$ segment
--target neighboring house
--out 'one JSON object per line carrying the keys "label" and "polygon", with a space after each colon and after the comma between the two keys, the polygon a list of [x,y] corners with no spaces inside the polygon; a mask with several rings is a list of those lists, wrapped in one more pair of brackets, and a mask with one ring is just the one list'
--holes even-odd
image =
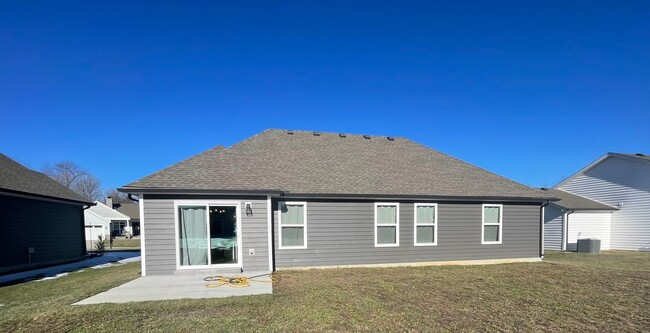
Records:
{"label": "neighboring house", "polygon": [[139,204],[128,202],[124,203],[113,203],[112,205],[114,209],[123,214],[128,216],[130,219],[130,223],[133,235],[134,236],[140,236],[140,215]]}
{"label": "neighboring house", "polygon": [[84,208],[93,205],[76,193],[41,173],[29,169],[0,153],[0,221],[2,228],[0,235],[0,244],[2,251],[0,258],[0,274],[8,272],[64,263],[83,259],[86,252],[84,244]]}
{"label": "neighboring house", "polygon": [[278,130],[267,130],[228,148],[216,147],[118,189],[138,196],[141,209],[142,275],[173,274],[191,269],[208,269],[212,272],[227,271],[267,271],[296,267],[423,263],[451,261],[537,261],[542,257],[542,205],[555,198],[539,190],[530,188],[403,138]]}
{"label": "neighboring house", "polygon": [[555,188],[574,194],[614,207],[619,209],[611,214],[610,248],[625,250],[650,250],[650,156],[639,154],[608,153],[603,156],[560,183]]}
{"label": "neighboring house", "polygon": [[595,238],[601,240],[601,250],[610,250],[611,221],[612,213],[618,209],[592,200],[569,193],[558,189],[542,189],[551,195],[561,199],[552,203],[545,208],[544,231],[544,245],[546,250],[559,250],[563,251],[568,250],[575,251],[577,247],[577,240],[585,238]]}
{"label": "neighboring house", "polygon": [[85,223],[86,233],[85,231],[87,245],[90,250],[101,235],[104,240],[113,235],[113,237],[127,235],[131,230],[130,217],[117,211],[98,201],[95,201],[95,205],[84,212]]}

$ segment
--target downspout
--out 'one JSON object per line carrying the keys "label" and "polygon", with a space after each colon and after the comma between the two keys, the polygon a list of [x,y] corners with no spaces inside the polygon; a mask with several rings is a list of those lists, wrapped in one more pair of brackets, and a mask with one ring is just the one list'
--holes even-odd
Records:
{"label": "downspout", "polygon": [[546,203],[542,204],[540,208],[540,249],[539,247],[540,258],[544,259],[544,215],[545,207],[549,205],[551,201],[546,201]]}
{"label": "downspout", "polygon": [[574,210],[569,209],[568,208],[563,217],[562,241],[562,252],[566,252],[567,251],[568,239],[568,229],[569,215],[575,212]]}
{"label": "downspout", "polygon": [[139,199],[135,199],[132,194],[128,193],[130,194],[127,194],[127,198],[132,201],[138,203],[139,201]]}

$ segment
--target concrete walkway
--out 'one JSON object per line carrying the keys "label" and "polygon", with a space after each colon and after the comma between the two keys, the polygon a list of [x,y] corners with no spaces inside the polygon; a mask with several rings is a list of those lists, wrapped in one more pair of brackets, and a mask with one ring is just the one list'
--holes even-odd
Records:
{"label": "concrete walkway", "polygon": [[47,280],[63,276],[67,273],[86,268],[100,268],[107,267],[116,263],[123,263],[135,261],[140,261],[140,251],[107,251],[103,256],[91,258],[71,263],[27,271],[4,275],[0,275],[0,285],[12,284],[35,280]]}
{"label": "concrete walkway", "polygon": [[[272,294],[273,289],[270,277],[267,275],[254,278],[260,281],[251,281],[249,287],[243,288],[236,288],[226,285],[214,288],[207,288],[206,284],[210,283],[203,280],[206,275],[167,275],[163,276],[147,276],[139,278],[107,291],[75,303],[77,305],[108,303],[119,303],[163,300],[186,299],[219,298],[223,297],[266,294]],[[226,276],[256,276],[265,272],[244,274],[229,274]]]}

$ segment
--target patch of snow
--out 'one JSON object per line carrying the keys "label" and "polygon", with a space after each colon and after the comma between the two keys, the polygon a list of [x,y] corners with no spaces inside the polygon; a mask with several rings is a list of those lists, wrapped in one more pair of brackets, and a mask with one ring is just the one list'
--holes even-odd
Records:
{"label": "patch of snow", "polygon": [[41,279],[35,280],[38,281],[44,281],[58,279],[58,278],[64,276],[66,276],[70,273],[65,272],[64,273],[60,273],[55,275],[56,276],[45,277]]}

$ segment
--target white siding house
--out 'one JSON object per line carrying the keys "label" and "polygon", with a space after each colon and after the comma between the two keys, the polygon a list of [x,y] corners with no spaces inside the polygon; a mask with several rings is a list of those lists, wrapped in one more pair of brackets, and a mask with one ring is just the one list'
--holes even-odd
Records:
{"label": "white siding house", "polygon": [[557,189],[543,189],[551,195],[560,199],[549,204],[544,211],[544,247],[548,250],[575,251],[577,247],[577,239],[593,238],[601,240],[601,249],[606,250],[610,249],[611,221],[612,213],[616,208],[582,197]]}
{"label": "white siding house", "polygon": [[[612,213],[610,221],[610,249],[641,250],[650,248],[650,156],[639,154],[608,153],[560,183],[555,188],[569,192],[619,209]],[[600,229],[599,233],[603,234],[607,228],[607,221],[599,219]],[[577,235],[569,235],[569,239]]]}
{"label": "white siding house", "polygon": [[95,205],[84,211],[85,233],[86,245],[88,249],[92,249],[99,236],[101,235],[103,239],[108,239],[110,235],[117,236],[122,235],[126,232],[130,232],[131,228],[130,221],[130,217],[115,210],[98,201],[95,201]]}

